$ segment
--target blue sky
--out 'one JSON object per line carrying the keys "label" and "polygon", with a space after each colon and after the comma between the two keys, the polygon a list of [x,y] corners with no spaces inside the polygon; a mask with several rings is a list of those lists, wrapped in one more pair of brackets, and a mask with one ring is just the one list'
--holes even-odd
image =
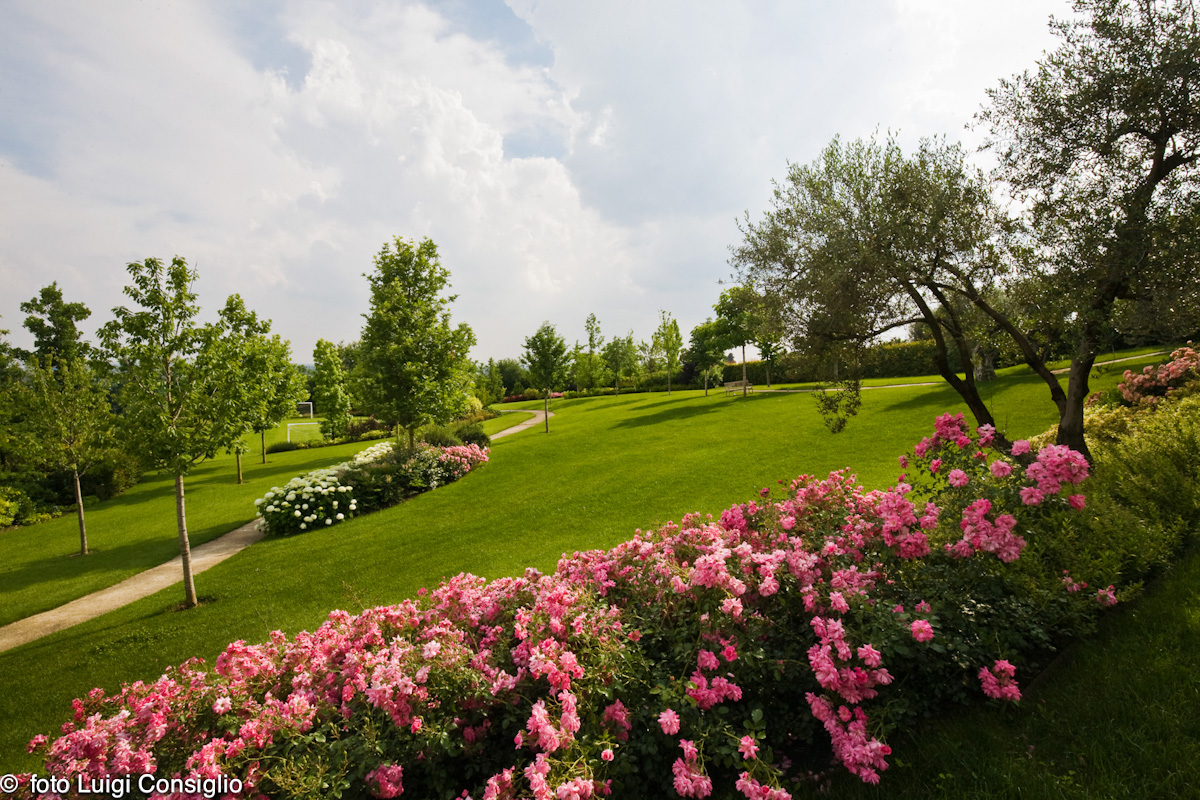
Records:
{"label": "blue sky", "polygon": [[605,333],[649,338],[663,308],[687,331],[712,313],[742,215],[760,216],[789,163],[810,163],[835,134],[850,139],[893,131],[908,148],[927,135],[978,145],[983,133],[963,128],[1000,80],[1029,68],[1055,41],[1046,30],[1050,14],[1069,15],[1069,3],[1043,0],[865,0],[784,2],[461,0],[418,2],[70,2],[17,2],[0,4],[0,320],[16,344],[30,345],[18,306],[52,281],[93,310],[89,334],[121,303],[127,262],[182,255],[198,269],[200,301],[210,316],[236,291],[292,343],[295,360],[309,363],[316,339],[355,340],[369,305],[366,279],[373,255],[392,237],[433,238],[452,277],[453,319],[474,327],[477,359],[519,355],[524,339],[547,319],[571,342],[584,339],[584,320],[595,312]]}

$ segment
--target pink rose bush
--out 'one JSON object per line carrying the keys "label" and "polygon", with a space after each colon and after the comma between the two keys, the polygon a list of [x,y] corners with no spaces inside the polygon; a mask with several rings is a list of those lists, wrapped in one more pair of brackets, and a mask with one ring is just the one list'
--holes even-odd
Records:
{"label": "pink rose bush", "polygon": [[[878,782],[892,752],[881,731],[910,721],[951,699],[1020,698],[1015,668],[1039,664],[1050,644],[1034,632],[1060,630],[1074,617],[1046,617],[1063,607],[1095,613],[1115,587],[1098,602],[1064,586],[1062,564],[1015,566],[1046,524],[1076,512],[1057,492],[1086,476],[1086,463],[1058,450],[1000,476],[976,455],[978,443],[958,416],[944,415],[912,456],[924,482],[866,492],[845,472],[792,480],[776,498],[760,494],[715,516],[692,514],[606,550],[563,556],[553,573],[492,580],[461,574],[418,598],[352,615],[338,610],[315,632],[273,634],[265,644],[232,643],[211,667],[191,660],[151,683],[133,683],[110,696],[98,689],[75,703],[76,715],[57,738],[34,740],[52,775],[106,777],[145,771],[168,777],[240,779],[248,796],[291,797],[319,773],[330,795],[388,797],[558,798],[731,796],[783,799],[835,763],[861,781]],[[1038,507],[1022,504],[1018,492],[1031,484],[1046,494]],[[935,457],[951,469],[929,470]]]}
{"label": "pink rose bush", "polygon": [[420,442],[414,450],[398,449],[393,442],[382,442],[364,450],[349,461],[330,467],[313,471],[293,479],[282,487],[274,487],[254,503],[269,535],[287,535],[330,526],[360,514],[390,506],[407,496],[458,480],[473,468],[488,461],[489,450],[473,444],[440,448]]}
{"label": "pink rose bush", "polygon": [[1200,354],[1189,345],[1171,352],[1171,361],[1157,366],[1146,366],[1141,373],[1133,373],[1130,369],[1124,372],[1124,381],[1118,385],[1118,390],[1126,404],[1135,406],[1142,405],[1155,405],[1184,385],[1200,378]]}

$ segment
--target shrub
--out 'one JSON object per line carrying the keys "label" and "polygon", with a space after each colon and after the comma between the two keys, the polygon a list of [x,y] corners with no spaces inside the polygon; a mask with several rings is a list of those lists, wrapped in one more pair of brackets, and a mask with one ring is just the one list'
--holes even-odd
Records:
{"label": "shrub", "polygon": [[[1081,631],[1118,593],[1071,544],[1069,520],[1086,504],[1081,495],[1064,496],[1088,474],[1087,462],[1066,448],[1045,447],[1028,467],[984,456],[991,429],[969,436],[960,416],[946,415],[903,463],[912,477],[885,491],[863,492],[846,473],[799,477],[773,498],[770,489],[714,518],[691,514],[612,549],[565,556],[553,573],[490,581],[461,574],[420,599],[350,615],[336,611],[320,630],[255,646],[235,641],[208,672],[192,660],[152,684],[133,683],[110,698],[99,688],[77,703],[76,719],[53,744],[40,736],[48,773],[65,776],[154,769],[161,776],[234,778],[266,796],[294,796],[318,782],[326,795],[494,798],[707,796],[788,797],[779,787],[827,767],[830,756],[864,781],[877,782],[890,754],[883,733],[950,700],[1012,700],[1057,633]],[[428,447],[396,457],[407,471],[434,464]]]}
{"label": "shrub", "polygon": [[463,446],[439,448],[422,443],[411,450],[388,441],[375,445],[359,453],[350,461],[294,478],[282,487],[274,487],[254,503],[269,535],[287,535],[330,526],[360,514],[392,506],[409,496],[456,480],[475,466],[488,460],[487,451],[474,446]]}
{"label": "shrub", "polygon": [[294,451],[300,449],[306,449],[308,445],[301,442],[293,442],[285,441],[268,445],[267,450],[268,454],[273,453]]}
{"label": "shrub", "polygon": [[458,429],[457,425],[435,425],[422,429],[419,440],[434,447],[460,446],[464,443],[457,433]]}
{"label": "shrub", "polygon": [[381,434],[385,437],[389,432],[389,426],[372,416],[367,417],[357,417],[351,420],[346,431],[346,438],[350,441],[358,441],[369,438],[378,438],[370,434]]}
{"label": "shrub", "polygon": [[1146,404],[1153,405],[1187,384],[1195,382],[1200,378],[1200,355],[1191,347],[1189,341],[1188,346],[1178,349],[1171,353],[1171,361],[1156,367],[1146,366],[1141,374],[1136,374],[1129,370],[1124,371],[1124,381],[1117,386],[1125,402],[1130,405]]}
{"label": "shrub", "polygon": [[490,446],[490,437],[483,430],[481,423],[465,423],[458,426],[455,432],[462,444],[472,444],[482,448],[486,448]]}
{"label": "shrub", "polygon": [[13,525],[16,519],[19,506],[17,498],[18,490],[8,487],[0,486],[0,528],[7,527]]}

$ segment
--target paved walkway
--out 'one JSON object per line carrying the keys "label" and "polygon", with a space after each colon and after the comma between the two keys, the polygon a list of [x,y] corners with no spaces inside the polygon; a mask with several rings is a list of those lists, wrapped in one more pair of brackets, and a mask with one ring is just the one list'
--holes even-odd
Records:
{"label": "paved walkway", "polygon": [[[67,603],[57,608],[28,617],[0,628],[0,653],[91,619],[182,582],[182,559],[178,556],[170,561],[132,576],[119,583]],[[198,574],[223,561],[264,537],[257,519],[213,540],[192,548],[192,575]],[[511,412],[512,413],[531,413],[530,419],[494,434],[491,439],[503,438],[541,424],[545,421],[545,411]]]}
{"label": "paved walkway", "polygon": [[[178,556],[170,561],[130,577],[122,582],[85,596],[48,611],[28,617],[0,628],[0,653],[101,615],[148,596],[182,581],[182,559]],[[225,560],[264,536],[256,519],[214,540],[192,548],[192,570],[194,576]]]}

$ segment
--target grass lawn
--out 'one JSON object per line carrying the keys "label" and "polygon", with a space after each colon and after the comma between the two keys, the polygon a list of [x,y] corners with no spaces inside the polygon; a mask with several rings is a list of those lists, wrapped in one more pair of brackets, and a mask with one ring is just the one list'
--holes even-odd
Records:
{"label": "grass lawn", "polygon": [[939,719],[923,730],[893,740],[893,767],[883,774],[879,788],[867,787],[848,775],[837,775],[831,796],[865,800],[881,798],[923,799],[1066,798],[1200,798],[1200,685],[1194,668],[1200,661],[1200,549],[1193,547],[1190,553],[1150,587],[1145,596],[1110,613],[1097,634],[1070,647],[1041,679],[1026,687],[1020,706],[1001,709],[968,710]]}
{"label": "grass lawn", "polygon": [[[4,654],[0,662],[0,765],[6,771],[37,768],[23,748],[34,733],[54,731],[69,714],[71,699],[98,685],[112,690],[124,681],[155,678],[166,667],[197,655],[212,659],[232,640],[261,641],[274,628],[291,632],[317,626],[334,607],[352,610],[397,601],[448,576],[467,571],[490,578],[518,573],[529,565],[548,571],[562,552],[612,546],[641,529],[696,511],[716,513],[730,504],[750,499],[758,487],[805,472],[819,475],[849,465],[866,485],[878,488],[893,481],[899,469],[895,458],[931,430],[935,415],[960,408],[956,395],[944,385],[864,392],[862,411],[842,435],[829,435],[806,394],[763,394],[744,399],[693,391],[553,401],[550,435],[537,428],[495,443],[491,462],[476,474],[391,509],[310,534],[261,542],[197,578],[197,589],[205,605],[186,613],[171,610],[182,598],[178,586],[91,621]],[[987,396],[999,424],[1014,438],[1038,434],[1057,419],[1045,387],[1035,375],[988,383]],[[231,478],[209,502],[251,517],[253,501],[269,483],[280,483],[305,468],[280,459],[271,464],[279,469],[238,507]],[[331,463],[346,456],[331,449],[282,454],[329,454]],[[159,533],[173,546],[171,517]],[[1095,389],[1117,382],[1119,373],[1097,380]],[[507,407],[540,408],[540,400]]]}
{"label": "grass lawn", "polygon": [[[41,524],[0,532],[0,624],[10,623],[114,584],[131,575],[170,560],[179,553],[176,531],[174,477],[149,474],[144,481],[116,498],[86,510],[90,554],[80,558],[77,518],[73,512]],[[233,456],[224,456],[197,466],[185,480],[185,500],[190,541],[193,546],[209,541],[255,518],[253,501],[273,486],[280,485],[301,472],[338,463],[371,445],[372,441],[329,447],[270,454],[264,466],[259,455],[243,456],[243,485],[237,485]]]}
{"label": "grass lawn", "polygon": [[491,436],[527,421],[532,418],[532,415],[524,412],[501,413],[500,416],[487,420],[482,423],[482,427],[485,434]]}

